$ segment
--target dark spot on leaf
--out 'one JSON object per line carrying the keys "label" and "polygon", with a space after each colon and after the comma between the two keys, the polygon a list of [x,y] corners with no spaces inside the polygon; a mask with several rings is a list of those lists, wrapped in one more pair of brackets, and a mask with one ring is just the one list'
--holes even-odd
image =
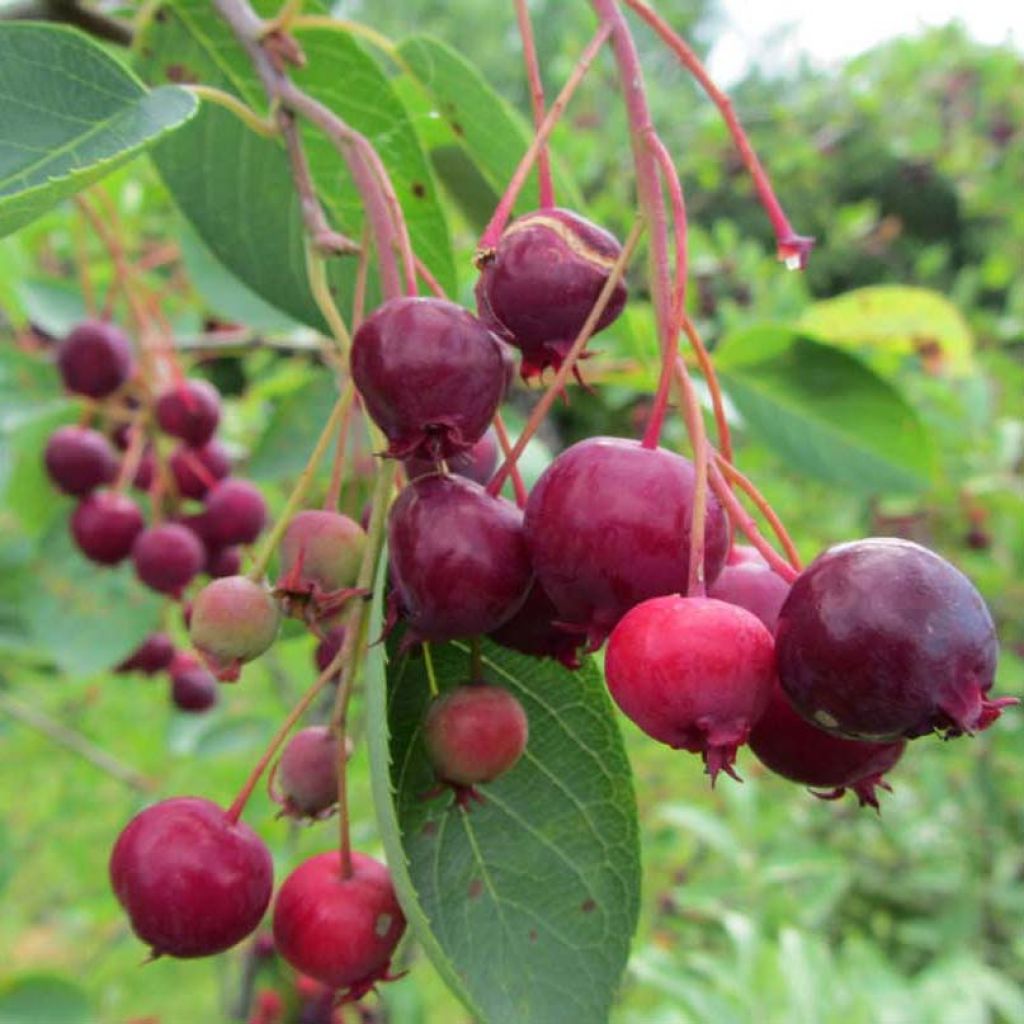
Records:
{"label": "dark spot on leaf", "polygon": [[433,821],[427,821],[422,828],[422,834],[425,836],[431,837],[437,834],[438,830],[437,823]]}
{"label": "dark spot on leaf", "polygon": [[529,933],[528,932],[528,937],[530,942],[536,942],[538,938],[538,934],[536,929],[531,929]]}
{"label": "dark spot on leaf", "polygon": [[582,912],[587,913],[591,913],[596,909],[597,905],[596,901],[591,898],[587,898],[581,905]]}
{"label": "dark spot on leaf", "polygon": [[417,181],[412,183],[411,188],[413,195],[417,198],[424,198],[426,194],[426,189],[423,183]]}
{"label": "dark spot on leaf", "polygon": [[152,58],[154,52],[152,48],[148,46],[141,46],[139,52],[142,57],[148,59]]}
{"label": "dark spot on leaf", "polygon": [[474,879],[470,884],[468,888],[468,894],[470,899],[474,899],[478,898],[482,895],[484,887],[482,881],[479,879]]}
{"label": "dark spot on leaf", "polygon": [[156,12],[154,16],[154,20],[160,23],[166,22],[167,18],[167,11],[163,8],[159,8]]}
{"label": "dark spot on leaf", "polygon": [[461,137],[465,134],[462,126],[460,122],[455,120],[451,120],[451,127],[454,133]]}
{"label": "dark spot on leaf", "polygon": [[199,81],[199,76],[181,64],[173,64],[166,67],[166,76],[169,81],[177,83],[195,83]]}

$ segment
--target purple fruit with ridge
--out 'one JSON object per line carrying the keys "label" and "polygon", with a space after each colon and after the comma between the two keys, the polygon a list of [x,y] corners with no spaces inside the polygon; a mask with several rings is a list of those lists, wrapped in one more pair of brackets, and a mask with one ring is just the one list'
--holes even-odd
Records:
{"label": "purple fruit with ridge", "polygon": [[503,343],[468,311],[452,303],[436,298],[398,298],[385,303],[363,322],[354,337],[351,352],[351,373],[368,412],[389,440],[388,455],[399,458],[416,457],[430,461],[448,459],[470,448],[483,436],[507,390],[507,350]]}
{"label": "purple fruit with ridge", "polygon": [[158,632],[151,634],[123,661],[116,666],[114,671],[119,673],[138,672],[148,675],[153,675],[171,665],[176,653],[172,640],[166,633]]}
{"label": "purple fruit with ridge", "polygon": [[200,447],[180,446],[172,454],[169,461],[170,468],[180,495],[187,498],[202,499],[216,482],[226,477],[230,473],[231,462],[224,448],[214,439]]}
{"label": "purple fruit with ridge", "polygon": [[99,564],[112,565],[119,563],[131,553],[134,542],[145,526],[142,514],[135,502],[120,493],[112,491],[96,491],[79,504],[71,516],[70,525],[72,535],[77,545],[86,557]]}
{"label": "purple fruit with ridge", "polygon": [[[539,478],[526,503],[524,530],[538,581],[553,602],[561,622],[578,626],[586,633],[590,649],[597,648],[628,609],[652,597],[687,592],[690,534],[695,484],[694,466],[685,458],[661,448],[645,448],[638,442],[618,438],[596,437],[578,443],[561,453]],[[706,518],[705,581],[714,582],[724,565],[730,539],[727,519],[717,499],[709,493]]]}
{"label": "purple fruit with ridge", "polygon": [[222,679],[237,679],[240,666],[260,656],[274,643],[280,623],[280,610],[269,590],[244,576],[230,576],[214,580],[201,589],[193,601],[189,627],[190,637],[194,645],[210,666]]}
{"label": "purple fruit with ridge", "polygon": [[132,557],[138,578],[154,591],[178,597],[187,585],[202,569],[205,559],[205,552],[201,540],[185,526],[175,523],[163,523],[144,530],[137,536],[132,549]]}
{"label": "purple fruit with ridge", "polygon": [[75,426],[64,426],[55,431],[47,442],[44,455],[46,470],[52,482],[65,494],[81,497],[114,480],[117,474],[118,462],[115,451],[105,436],[94,430]]}
{"label": "purple fruit with ridge", "polygon": [[575,669],[580,667],[579,649],[585,639],[584,631],[562,628],[557,625],[558,615],[556,608],[539,583],[535,580],[522,606],[511,619],[489,634],[490,638],[501,646],[535,657],[550,657],[556,659],[568,668]]}
{"label": "purple fruit with ridge", "polygon": [[781,611],[776,635],[780,684],[797,712],[820,728],[838,735],[875,743],[920,736],[936,730],[950,736],[979,731],[991,725],[1013,698],[989,700],[999,650],[994,625],[983,599],[968,578],[939,555],[913,542],[892,538],[873,538],[830,547],[798,576]]}
{"label": "purple fruit with ridge", "polygon": [[[499,451],[497,435],[493,427],[490,427],[481,439],[467,451],[454,456],[446,463],[451,472],[485,486],[493,475],[497,466]],[[402,460],[409,480],[440,471],[437,462],[415,458]]]}
{"label": "purple fruit with ridge", "polygon": [[391,574],[403,614],[410,627],[410,638],[417,641],[440,641],[490,632],[512,617],[525,600],[533,578],[522,526],[522,513],[506,500],[488,495],[480,485],[455,476],[426,476],[407,485],[390,510],[388,529]]}
{"label": "purple fruit with ridge", "polygon": [[134,358],[131,343],[117,327],[105,321],[90,320],[77,325],[60,345],[57,351],[57,363],[64,385],[69,391],[96,399],[105,398],[126,383],[134,371]]}
{"label": "purple fruit with ridge", "polygon": [[[542,373],[549,365],[557,370],[585,322],[622,250],[613,235],[572,211],[556,208],[536,210],[513,221],[505,230],[492,256],[485,261],[475,289],[480,319],[522,351],[521,375],[525,379]],[[620,280],[596,325],[595,334],[619,317],[627,297],[627,286]]]}
{"label": "purple fruit with ridge", "polygon": [[204,446],[214,434],[220,419],[220,393],[209,381],[198,379],[184,379],[161,393],[157,399],[155,409],[157,423],[164,432],[180,439],[192,447]]}
{"label": "purple fruit with ridge", "polygon": [[110,858],[110,879],[116,897],[128,915],[133,931],[157,955],[191,958],[213,955],[230,948],[257,929],[271,898],[274,871],[270,854],[261,839],[245,823],[232,821],[224,810],[208,800],[192,797],[177,797],[151,805],[131,820],[118,837]]}
{"label": "purple fruit with ridge", "polygon": [[174,705],[180,710],[187,713],[202,713],[215,706],[219,698],[219,687],[216,679],[210,671],[189,655],[181,654],[176,657],[170,671],[171,683],[171,698]]}
{"label": "purple fruit with ridge", "polygon": [[718,577],[707,589],[707,596],[731,604],[744,608],[759,618],[774,635],[780,610],[790,590],[790,585],[762,562],[745,561],[737,564],[726,565]]}
{"label": "purple fruit with ridge", "polygon": [[247,481],[235,478],[228,478],[221,481],[208,492],[205,503],[206,507],[197,530],[204,541],[213,546],[224,546],[253,543],[266,525],[267,515],[266,502],[258,489]]}

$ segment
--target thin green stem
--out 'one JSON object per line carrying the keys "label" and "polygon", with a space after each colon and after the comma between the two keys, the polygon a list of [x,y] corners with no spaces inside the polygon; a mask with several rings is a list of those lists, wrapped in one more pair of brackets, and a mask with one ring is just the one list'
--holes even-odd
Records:
{"label": "thin green stem", "polygon": [[483,680],[483,668],[482,645],[481,637],[478,635],[473,637],[470,642],[470,680],[473,682],[479,682]]}
{"label": "thin green stem", "polygon": [[422,645],[423,658],[428,681],[428,685],[432,698],[436,699],[439,695],[439,689],[431,651],[431,647],[429,642],[424,642]]}
{"label": "thin green stem", "polygon": [[307,272],[312,296],[328,325],[341,357],[346,365],[351,344],[351,336],[331,293],[326,270],[326,262],[316,249],[312,241],[307,238],[306,251]]}
{"label": "thin green stem", "polygon": [[235,96],[217,88],[200,84],[190,84],[185,87],[200,99],[217,104],[231,112],[242,121],[254,132],[264,137],[276,137],[279,133],[278,126],[272,121],[262,117]]}

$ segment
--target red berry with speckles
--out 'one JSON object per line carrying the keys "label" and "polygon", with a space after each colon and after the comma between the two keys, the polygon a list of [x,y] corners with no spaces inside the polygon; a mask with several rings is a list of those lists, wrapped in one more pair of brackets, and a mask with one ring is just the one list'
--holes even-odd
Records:
{"label": "red berry with speckles", "polygon": [[193,600],[189,628],[191,641],[210,666],[223,679],[234,679],[238,677],[240,666],[260,656],[270,647],[276,637],[280,621],[280,611],[271,593],[263,586],[244,576],[238,575],[214,580],[201,589]]}
{"label": "red berry with speckles", "polygon": [[187,713],[202,713],[215,706],[219,698],[219,689],[217,681],[213,674],[194,658],[183,653],[176,656],[170,670],[172,703],[180,710]]}
{"label": "red berry with speckles", "polygon": [[[505,230],[493,254],[483,265],[475,290],[480,318],[524,353],[520,372],[525,379],[541,373],[548,366],[558,369],[594,305],[622,248],[611,234],[572,211],[557,208],[537,210],[513,221]],[[596,326],[596,333],[611,324],[621,313],[627,297],[626,285],[620,280]]]}
{"label": "red berry with speckles", "polygon": [[351,353],[351,373],[369,414],[389,439],[388,454],[401,458],[414,456],[431,461],[449,458],[472,447],[485,433],[507,389],[507,349],[499,339],[469,312],[450,302],[434,298],[402,298],[389,301],[367,318],[354,335]]}
{"label": "red berry with speckles", "polygon": [[493,685],[467,684],[448,691],[430,705],[424,724],[423,736],[428,756],[438,778],[443,782],[462,787],[491,782],[507,772],[517,763],[525,750],[528,738],[528,720],[520,703],[508,690]]}
{"label": "red berry with speckles", "polygon": [[[526,504],[524,528],[537,579],[555,605],[560,622],[577,625],[588,635],[591,648],[598,646],[628,609],[651,597],[685,592],[688,584],[690,523],[693,511],[695,476],[694,466],[683,457],[661,448],[648,449],[636,441],[598,436],[576,444],[558,456],[536,483]],[[726,516],[716,498],[708,496],[706,526],[705,579],[714,582],[723,567],[730,541]]]}
{"label": "red berry with speckles", "polygon": [[149,635],[126,659],[116,666],[114,671],[119,673],[138,672],[148,675],[153,675],[170,666],[175,656],[175,649],[171,639],[166,633],[158,632]]}
{"label": "red berry with speckles", "polygon": [[131,344],[123,333],[110,323],[92,320],[84,322],[75,327],[60,345],[57,352],[57,365],[66,388],[71,392],[97,399],[105,398],[123,385],[130,377],[134,369],[134,359]]}
{"label": "red berry with speckles", "polygon": [[192,447],[204,446],[214,434],[220,419],[220,394],[210,382],[198,379],[187,379],[166,389],[157,399],[155,410],[157,422],[165,433],[181,439]]}
{"label": "red berry with speckles", "polygon": [[214,439],[202,446],[193,448],[185,444],[175,450],[170,457],[169,465],[179,492],[183,497],[201,500],[214,485],[230,473],[231,462],[224,448]]}
{"label": "red berry with speckles", "polygon": [[115,894],[128,915],[134,933],[158,955],[192,958],[216,954],[233,946],[256,929],[270,901],[272,890],[272,861],[266,846],[245,823],[231,821],[224,810],[208,800],[181,796],[158,803],[142,811],[122,830],[110,859],[110,877]]}
{"label": "red berry with speckles", "polygon": [[199,538],[185,526],[174,523],[165,523],[143,530],[133,544],[132,557],[138,578],[153,590],[178,597],[187,585],[201,570],[205,561],[205,551]]}
{"label": "red berry with speckles", "polygon": [[141,511],[133,501],[120,493],[109,491],[96,491],[77,506],[70,520],[71,532],[78,547],[91,561],[106,565],[116,565],[128,556],[138,535],[143,531],[145,524]]}
{"label": "red berry with speckles", "polygon": [[253,484],[239,479],[229,478],[221,481],[208,492],[198,531],[205,541],[212,546],[223,546],[253,543],[263,530],[267,517],[267,506],[260,492]]}
{"label": "red berry with speckles", "polygon": [[670,746],[702,754],[713,782],[720,769],[736,777],[732,767],[738,747],[746,742],[752,727],[766,708],[774,685],[775,667],[772,635],[754,615],[742,608],[709,598],[686,598],[675,595],[647,600],[626,614],[610,636],[604,667],[609,690],[622,711],[650,736]]}
{"label": "red berry with speckles", "polygon": [[293,871],[280,888],[273,911],[274,940],[278,951],[295,969],[355,1000],[385,978],[393,952],[405,929],[405,919],[398,902],[387,866],[359,852],[352,853],[352,875],[343,878],[339,852],[329,851],[310,858]]}
{"label": "red berry with speckles", "polygon": [[66,494],[80,497],[105,484],[111,483],[116,478],[118,462],[114,449],[105,436],[94,430],[72,426],[58,428],[49,439],[45,448],[44,461],[49,477],[56,486]]}
{"label": "red berry with speckles", "polygon": [[937,730],[951,737],[988,728],[1013,698],[989,700],[999,650],[994,625],[983,599],[965,575],[940,556],[913,542],[891,538],[875,538],[839,545],[824,552],[797,578],[781,611],[777,632],[779,677],[788,698],[803,717],[829,732],[873,743],[920,736]]}

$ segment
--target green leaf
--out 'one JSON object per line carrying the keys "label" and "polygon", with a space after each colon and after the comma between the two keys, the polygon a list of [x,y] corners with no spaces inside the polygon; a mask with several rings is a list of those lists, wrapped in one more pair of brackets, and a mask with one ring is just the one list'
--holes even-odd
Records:
{"label": "green leaf", "polygon": [[[447,145],[432,139],[431,155],[439,175],[469,218],[482,228],[529,145],[532,133],[523,118],[494,90],[476,68],[448,45],[428,35],[416,34],[402,40],[397,48],[403,67],[426,91],[451,134]],[[581,207],[583,203],[574,182],[554,161],[552,168],[558,197],[563,205]],[[528,178],[515,208],[520,214],[537,206],[537,178],[535,169]]]}
{"label": "green leaf", "polygon": [[[509,689],[522,702],[531,723],[527,753],[512,771],[482,789],[486,802],[467,812],[453,807],[449,796],[426,800],[422,796],[435,785],[419,732],[429,695],[422,657],[397,654],[395,640],[370,649],[367,673],[368,732],[377,816],[400,899],[413,931],[443,978],[481,1024],[533,1024],[607,1020],[637,922],[639,879],[638,833],[630,770],[610,701],[592,660],[574,674],[553,662],[530,659],[483,641],[484,677]],[[454,685],[467,677],[469,651],[463,643],[432,647],[435,668],[443,685]],[[380,585],[370,630],[375,635],[381,626]]]}
{"label": "green leaf", "polygon": [[798,326],[824,343],[857,351],[886,366],[913,356],[921,358],[929,369],[939,369],[951,375],[960,376],[971,374],[974,367],[974,339],[969,325],[957,307],[942,295],[927,289],[894,285],[886,285],[859,289],[813,304],[801,317]]}
{"label": "green leaf", "polygon": [[752,433],[777,451],[795,471],[823,479],[857,493],[910,492],[927,489],[935,471],[936,452],[929,434],[913,409],[893,387],[856,358],[781,326],[763,326],[743,330],[727,337],[715,355],[721,381]]}
{"label": "green leaf", "polygon": [[[304,226],[283,142],[258,136],[228,111],[206,103],[192,124],[154,151],[154,161],[182,211],[218,261],[266,301],[300,321],[322,330],[326,327],[309,291],[304,252]],[[371,140],[388,171],[408,225],[413,248],[445,289],[454,294],[457,282],[448,229],[431,169],[409,117],[381,68],[347,32],[318,27],[295,32],[308,60],[305,68],[291,73],[298,85]],[[266,111],[267,99],[250,61],[212,5],[203,0],[172,0],[159,8],[139,36],[140,72],[151,82],[182,78],[194,79],[236,95],[256,111]],[[362,234],[363,205],[337,149],[318,131],[304,124],[301,131],[317,193],[332,226],[357,241]],[[350,306],[357,260],[340,257],[329,262],[331,287],[344,311]],[[371,274],[370,303],[376,302],[375,274]]]}
{"label": "green leaf", "polygon": [[0,984],[0,1024],[89,1024],[95,1019],[86,992],[71,980],[55,974],[37,973],[26,973],[11,978]]}
{"label": "green leaf", "polygon": [[41,215],[58,202],[93,183],[187,121],[197,109],[192,94],[174,85],[149,91],[99,44],[78,31],[58,26],[13,22],[0,25],[0,106],[5,112],[0,124],[0,238]]}

